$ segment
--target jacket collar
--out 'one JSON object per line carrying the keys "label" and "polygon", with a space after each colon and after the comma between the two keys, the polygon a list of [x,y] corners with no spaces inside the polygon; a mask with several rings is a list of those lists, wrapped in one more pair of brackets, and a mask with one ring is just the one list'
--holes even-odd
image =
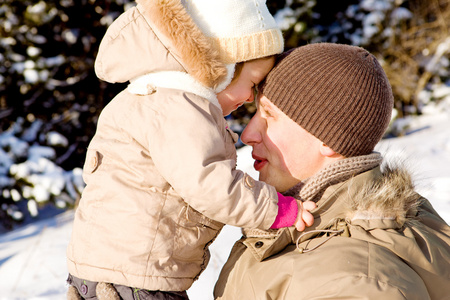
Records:
{"label": "jacket collar", "polygon": [[149,95],[156,92],[157,88],[167,88],[180,90],[198,95],[208,100],[215,105],[221,110],[221,108],[214,90],[206,87],[199,82],[193,77],[187,73],[174,71],[163,71],[165,72],[150,73],[131,80],[127,88],[130,93],[138,95]]}

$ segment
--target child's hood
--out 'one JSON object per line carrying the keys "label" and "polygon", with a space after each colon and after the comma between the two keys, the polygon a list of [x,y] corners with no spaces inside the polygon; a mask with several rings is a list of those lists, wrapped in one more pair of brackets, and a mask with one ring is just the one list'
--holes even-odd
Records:
{"label": "child's hood", "polygon": [[175,71],[188,73],[206,87],[215,88],[227,75],[226,65],[219,61],[218,53],[210,44],[205,35],[201,32],[187,13],[179,0],[138,0],[138,5],[128,10],[116,19],[108,29],[101,43],[95,63],[95,69],[97,76],[101,79],[112,83],[125,82],[145,74],[166,71]]}

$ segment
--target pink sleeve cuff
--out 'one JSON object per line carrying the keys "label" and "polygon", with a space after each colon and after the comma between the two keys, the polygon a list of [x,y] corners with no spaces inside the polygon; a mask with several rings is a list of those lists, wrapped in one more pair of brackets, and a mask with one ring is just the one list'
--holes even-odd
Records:
{"label": "pink sleeve cuff", "polygon": [[292,197],[284,196],[278,192],[278,214],[274,222],[270,228],[272,229],[276,229],[284,227],[289,227],[295,224],[298,212],[298,205],[296,199]]}

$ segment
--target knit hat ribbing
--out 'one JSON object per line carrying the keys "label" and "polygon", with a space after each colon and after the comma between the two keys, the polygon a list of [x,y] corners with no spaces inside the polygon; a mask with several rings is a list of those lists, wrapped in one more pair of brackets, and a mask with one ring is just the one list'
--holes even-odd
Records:
{"label": "knit hat ribbing", "polygon": [[393,105],[393,97],[390,84],[382,68],[374,56],[362,48],[354,46],[326,43],[318,43],[296,48],[283,54],[275,66],[260,86],[261,92],[273,103],[288,116],[306,130],[337,152],[344,156],[349,157],[369,154],[382,137],[390,121]]}
{"label": "knit hat ribbing", "polygon": [[278,27],[273,17],[268,10],[266,4],[266,0],[222,0],[218,1],[204,0],[183,0],[183,4],[186,10],[203,33],[209,38],[211,42],[219,51],[220,60],[226,64],[232,64],[277,54],[281,53],[284,48],[284,42],[281,31]]}

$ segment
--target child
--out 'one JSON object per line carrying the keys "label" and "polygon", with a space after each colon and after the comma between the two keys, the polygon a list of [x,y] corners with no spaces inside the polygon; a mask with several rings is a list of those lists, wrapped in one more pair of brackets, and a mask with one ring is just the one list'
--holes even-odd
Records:
{"label": "child", "polygon": [[253,89],[265,76],[274,65],[274,55],[283,51],[282,35],[265,5],[265,0],[197,0],[181,3],[177,0],[140,0],[138,5],[121,15],[109,28],[100,46],[95,68],[98,76],[109,82],[130,82],[129,87],[116,96],[102,111],[95,135],[90,143],[83,172],[86,186],[76,213],[71,240],[67,250],[70,288],[67,298],[72,299],[95,297],[99,299],[114,299],[108,292],[126,299],[156,299],[187,299],[186,291],[205,268],[209,259],[208,247],[225,223],[241,227],[268,229],[293,225],[300,210],[296,226],[301,229],[312,224],[311,215],[292,198],[283,197],[272,187],[258,181],[236,169],[236,153],[234,145],[238,136],[229,130],[223,117],[245,102],[253,100]]}

